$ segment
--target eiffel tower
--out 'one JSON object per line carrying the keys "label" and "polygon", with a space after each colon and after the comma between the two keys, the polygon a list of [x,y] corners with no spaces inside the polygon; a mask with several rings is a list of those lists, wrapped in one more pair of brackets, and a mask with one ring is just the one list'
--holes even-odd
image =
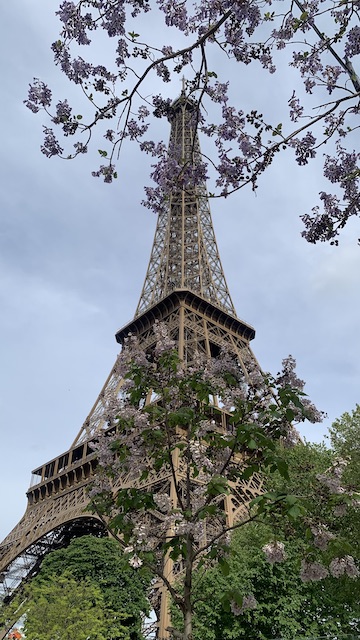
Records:
{"label": "eiffel tower", "polygon": [[[170,337],[175,341],[181,360],[190,362],[196,352],[215,359],[223,347],[235,355],[246,374],[246,362],[257,363],[249,345],[256,333],[251,326],[238,318],[229,293],[219,255],[212,222],[205,182],[200,186],[172,190],[166,210],[159,214],[148,268],[134,319],[116,333],[116,340],[121,346],[129,333],[137,336],[144,349],[149,350],[156,344],[153,329],[155,321],[166,323]],[[97,433],[107,426],[107,404],[109,399],[120,390],[122,383],[115,364],[84,424],[68,450],[34,470],[27,494],[28,503],[24,516],[0,545],[0,596],[9,600],[19,585],[36,575],[46,554],[54,549],[66,546],[73,537],[87,534],[104,535],[103,525],[97,516],[85,511],[89,501],[87,490],[93,478],[97,462],[96,455],[89,445]],[[201,155],[195,123],[197,105],[185,95],[184,89],[180,97],[172,104],[169,114],[171,126],[169,152],[178,154],[184,164],[191,163],[195,168],[200,161]],[[226,515],[230,524],[240,516],[245,504],[258,493],[259,487],[253,479],[225,499]],[[159,585],[159,593],[156,628],[156,638],[164,640],[169,637],[167,629],[170,623],[166,589]],[[218,408],[218,413],[226,427],[226,415]],[[167,570],[171,580],[173,569],[171,561]],[[0,640],[5,637],[7,630],[0,631]]]}

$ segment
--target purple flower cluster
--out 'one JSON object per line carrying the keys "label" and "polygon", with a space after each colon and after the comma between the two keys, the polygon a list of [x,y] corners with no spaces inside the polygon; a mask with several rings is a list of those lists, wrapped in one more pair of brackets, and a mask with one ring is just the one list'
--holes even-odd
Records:
{"label": "purple flower cluster", "polygon": [[33,113],[36,113],[42,108],[50,107],[52,99],[52,93],[48,86],[43,82],[36,78],[34,78],[33,83],[29,85],[28,98],[24,103]]}
{"label": "purple flower cluster", "polygon": [[318,526],[312,526],[311,531],[314,537],[314,546],[323,551],[327,550],[328,542],[335,538],[334,534],[329,531],[322,525]]}
{"label": "purple flower cluster", "polygon": [[[277,376],[275,380],[277,385],[281,388],[290,388],[296,390],[302,394],[306,383],[298,377],[295,370],[296,366],[296,362],[293,356],[290,355],[282,361],[282,371]],[[322,422],[326,414],[316,408],[309,398],[303,396],[302,401],[302,408],[296,407],[291,403],[290,407],[294,414],[294,418],[297,420],[303,420],[305,418],[311,422],[314,423]]]}
{"label": "purple flower cluster", "polygon": [[188,16],[185,2],[179,2],[179,0],[157,0],[158,5],[165,15],[165,21],[168,26],[173,26],[177,27],[180,31],[187,32],[188,22]]}
{"label": "purple flower cluster", "polygon": [[76,118],[72,118],[72,109],[66,100],[57,103],[56,108],[56,115],[52,119],[52,123],[62,125],[62,129],[65,136],[74,135],[78,128],[79,122]]}
{"label": "purple flower cluster", "polygon": [[124,4],[123,2],[118,3],[114,4],[108,3],[106,11],[102,15],[102,28],[107,32],[109,37],[124,36],[125,32],[125,24],[126,16]]}
{"label": "purple flower cluster", "polygon": [[308,161],[316,156],[316,151],[315,147],[316,139],[309,131],[302,139],[294,138],[289,142],[289,146],[293,147],[295,150],[296,161],[300,166],[305,165],[309,162]]}
{"label": "purple flower cluster", "polygon": [[304,108],[300,105],[300,101],[296,96],[294,91],[291,97],[288,102],[288,104],[290,108],[290,113],[289,111],[291,122],[296,122],[303,116]]}
{"label": "purple flower cluster", "polygon": [[119,67],[125,65],[125,60],[130,57],[130,55],[128,45],[125,39],[123,38],[119,38],[117,47],[116,52],[118,54],[116,60],[116,65]]}
{"label": "purple flower cluster", "polygon": [[285,49],[286,43],[290,41],[293,37],[294,33],[294,19],[292,14],[288,14],[279,29],[274,29],[271,34],[276,44],[277,49]]}
{"label": "purple flower cluster", "polygon": [[278,562],[282,562],[286,560],[287,556],[285,550],[284,543],[277,541],[272,541],[265,545],[262,549],[265,554],[267,560],[270,564],[274,564]]}
{"label": "purple flower cluster", "polygon": [[326,87],[330,95],[334,90],[340,76],[345,71],[338,65],[326,65],[324,71],[324,76],[326,83]]}
{"label": "purple flower cluster", "polygon": [[73,39],[80,45],[89,45],[91,41],[87,34],[87,30],[92,30],[97,28],[96,24],[93,20],[91,13],[81,14],[81,5],[75,5],[72,1],[64,0],[60,5],[60,9],[56,13],[63,24],[63,36],[66,38]]}
{"label": "purple flower cluster", "polygon": [[347,466],[347,462],[343,459],[339,459],[324,473],[319,474],[316,476],[318,481],[327,488],[330,493],[335,494],[341,495],[345,493],[345,489],[342,485],[342,477],[344,470]]}
{"label": "purple flower cluster", "polygon": [[258,604],[253,594],[249,594],[244,596],[243,596],[241,605],[235,602],[236,601],[231,602],[231,610],[233,614],[237,616],[243,614],[247,610],[251,610],[256,609]]}
{"label": "purple flower cluster", "polygon": [[217,81],[212,85],[207,84],[205,89],[206,93],[210,96],[211,100],[216,103],[225,103],[225,105],[228,100],[228,94],[229,82],[222,83]]}
{"label": "purple flower cluster", "polygon": [[[337,153],[335,157],[326,155],[324,165],[324,175],[330,182],[339,186],[343,193],[342,203],[337,195],[320,192],[320,197],[323,207],[323,213],[319,213],[319,207],[313,207],[312,216],[308,215],[301,216],[307,230],[302,233],[304,237],[310,242],[330,240],[337,245],[336,236],[349,218],[360,213],[360,195],[359,188],[360,166],[360,154],[354,150],[349,153],[338,141],[337,148]],[[342,124],[343,119],[339,120]]]}
{"label": "purple flower cluster", "polygon": [[[148,130],[149,124],[145,124],[139,125],[137,120],[130,118],[127,123],[127,129],[124,133],[124,137],[128,137],[132,140],[137,140],[143,136],[146,132]],[[140,116],[139,118],[140,122],[141,122]]]}
{"label": "purple flower cluster", "polygon": [[63,154],[63,148],[61,148],[59,143],[54,134],[53,130],[47,127],[43,127],[44,131],[44,139],[43,144],[41,147],[41,152],[49,158],[55,156]]}
{"label": "purple flower cluster", "polygon": [[146,187],[145,191],[148,199],[143,204],[157,213],[162,212],[170,195],[182,190],[193,192],[197,186],[204,187],[205,180],[207,179],[207,164],[200,158],[194,162],[191,158],[187,159],[182,158],[181,153],[181,149],[174,146],[170,146],[168,152],[163,144],[156,147],[154,143],[148,142],[143,142],[140,147],[148,153],[158,157],[158,162],[153,167],[151,177],[157,187]]}
{"label": "purple flower cluster", "polygon": [[320,198],[323,203],[324,209],[324,213],[319,213],[319,206],[314,207],[312,210],[312,215],[304,214],[301,218],[306,228],[302,233],[302,236],[310,243],[316,243],[318,240],[323,241],[333,241],[332,239],[336,236],[338,232],[335,225],[336,220],[340,221],[342,216],[342,210],[339,205],[340,201],[337,196],[323,192],[320,192]]}
{"label": "purple flower cluster", "polygon": [[318,562],[311,562],[304,559],[301,564],[300,578],[304,582],[318,581],[322,580],[327,577],[328,577],[329,573],[328,569],[325,566]]}
{"label": "purple flower cluster", "polygon": [[217,129],[218,145],[220,145],[220,141],[227,141],[237,139],[242,138],[242,131],[245,125],[245,119],[243,111],[237,111],[234,107],[226,106],[222,106],[222,112],[223,124],[219,125]]}
{"label": "purple flower cluster", "polygon": [[348,31],[347,36],[347,41],[345,45],[345,53],[347,57],[352,57],[360,53],[360,26],[356,25]]}
{"label": "purple flower cluster", "polygon": [[114,180],[113,179],[117,177],[117,175],[114,164],[109,163],[111,164],[105,165],[101,165],[99,169],[97,171],[93,171],[92,173],[93,177],[98,177],[102,176],[103,178],[105,183],[110,183]]}
{"label": "purple flower cluster", "polygon": [[356,565],[353,556],[347,555],[341,558],[334,558],[331,562],[329,568],[330,574],[334,577],[338,578],[345,575],[353,579],[360,577],[360,572]]}
{"label": "purple flower cluster", "polygon": [[83,154],[87,153],[88,149],[88,145],[81,142],[75,142],[74,145],[75,153],[78,154]]}

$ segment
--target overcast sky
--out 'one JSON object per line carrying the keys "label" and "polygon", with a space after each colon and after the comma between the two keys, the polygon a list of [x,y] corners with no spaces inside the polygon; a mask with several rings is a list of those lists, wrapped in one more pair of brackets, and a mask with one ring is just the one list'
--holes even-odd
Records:
{"label": "overcast sky", "polygon": [[[113,364],[118,350],[114,337],[116,330],[132,319],[139,298],[152,244],[156,218],[140,205],[149,172],[148,160],[129,147],[119,169],[119,181],[109,186],[89,175],[98,163],[95,143],[93,153],[73,162],[46,159],[40,152],[42,116],[32,114],[23,106],[28,84],[35,75],[56,86],[62,99],[67,95],[66,83],[53,67],[50,45],[57,36],[57,24],[52,15],[57,3],[37,0],[14,0],[2,3],[0,11],[1,83],[0,281],[1,427],[0,502],[1,506],[0,539],[16,524],[24,512],[31,471],[68,448],[77,435]],[[359,402],[360,373],[359,322],[360,249],[355,239],[360,235],[358,222],[351,224],[342,236],[340,247],[310,246],[300,236],[302,225],[297,215],[310,211],[323,184],[319,164],[303,169],[296,167],[290,155],[281,157],[261,181],[257,196],[245,189],[225,202],[215,201],[212,207],[215,231],[228,284],[238,315],[257,329],[252,347],[263,369],[276,373],[289,352],[297,358],[299,375],[307,381],[306,390],[317,406],[329,414],[322,425],[303,427],[302,434],[311,441],[320,441],[332,421]],[[233,97],[245,110],[264,102],[276,113],[278,96],[291,97],[293,76],[258,77],[257,71],[236,69]],[[169,128],[167,121],[159,123],[164,139],[168,140]],[[180,91],[179,81],[171,85],[174,99]]]}

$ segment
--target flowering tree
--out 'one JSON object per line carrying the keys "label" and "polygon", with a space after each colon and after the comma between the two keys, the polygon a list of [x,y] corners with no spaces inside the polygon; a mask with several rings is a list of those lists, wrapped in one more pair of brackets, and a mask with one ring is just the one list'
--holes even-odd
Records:
{"label": "flowering tree", "polygon": [[345,478],[348,484],[352,485],[354,489],[359,489],[360,485],[360,452],[359,443],[360,421],[360,405],[356,405],[355,409],[349,413],[346,412],[332,424],[329,430],[331,446],[334,449],[338,456],[348,461],[348,464],[345,470]]}
{"label": "flowering tree", "polygon": [[[298,440],[291,422],[308,419],[315,422],[322,416],[302,393],[303,383],[295,375],[293,358],[284,361],[283,372],[275,378],[246,363],[246,375],[230,354],[222,353],[218,359],[203,360],[197,356],[185,367],[162,325],[154,325],[158,343],[151,353],[144,353],[135,337],[129,337],[116,365],[124,380],[121,395],[109,399],[108,412],[109,426],[93,445],[97,452],[99,463],[96,481],[91,490],[92,508],[105,519],[109,528],[123,542],[131,567],[148,566],[167,589],[183,620],[183,640],[191,639],[193,607],[193,574],[216,561],[227,574],[231,532],[255,521],[266,522],[285,518],[294,523],[306,513],[301,498],[282,490],[267,491],[264,481],[265,473],[277,473],[288,479],[287,464],[277,445],[280,441],[286,445]],[[242,594],[229,590],[227,599],[235,615],[257,606],[252,593]],[[270,563],[286,559],[283,541],[270,539],[263,549]],[[301,570],[303,579],[318,579],[318,563],[305,560]],[[235,518],[231,498],[234,494],[241,503]],[[326,534],[320,522],[315,522],[317,540]],[[338,560],[350,566],[353,560],[346,558]],[[354,576],[358,570],[353,563]],[[179,576],[174,584],[173,575]]]}
{"label": "flowering tree", "polygon": [[[254,522],[234,533],[229,558],[229,575],[224,576],[217,565],[201,576],[195,573],[194,582],[194,619],[193,632],[194,640],[236,640],[241,638],[276,639],[291,640],[302,637],[343,638],[342,634],[357,635],[360,631],[358,587],[359,581],[345,574],[339,578],[333,578],[330,573],[322,580],[303,582],[299,573],[300,559],[308,554],[320,557],[323,565],[327,563],[326,556],[337,553],[334,545],[351,545],[353,556],[358,555],[354,551],[357,535],[352,536],[344,525],[345,519],[328,514],[328,527],[336,536],[329,542],[327,551],[322,551],[314,547],[312,534],[307,539],[302,528],[284,519],[281,527],[269,531],[269,526]],[[313,474],[314,453],[307,446],[303,457],[301,474],[305,477],[298,487],[298,495],[306,494],[321,508],[322,495],[313,493],[319,488]],[[240,616],[234,617],[230,608],[223,607],[223,595],[235,587],[241,594],[252,593],[257,603],[256,608],[244,611]],[[286,558],[279,562],[269,563],[263,549],[269,539],[285,540]],[[306,477],[312,475],[313,487],[307,492]],[[295,445],[299,458],[304,444]],[[292,479],[294,462],[290,462],[289,472]],[[349,506],[349,517],[356,515],[355,510]],[[173,617],[175,626],[179,617],[174,609]],[[291,539],[287,531],[290,526],[292,530]],[[316,518],[318,510],[311,515]],[[315,459],[320,455],[315,451]]]}
{"label": "flowering tree", "polygon": [[[79,87],[87,103],[74,111],[67,99],[53,99],[51,89],[38,78],[31,84],[26,104],[34,113],[44,109],[50,119],[44,127],[45,138],[41,149],[45,156],[70,158],[88,151],[93,131],[97,127],[105,140],[98,151],[104,163],[92,173],[110,183],[117,176],[115,162],[125,139],[136,141],[142,150],[156,160],[152,176],[156,186],[146,188],[146,205],[156,211],[160,210],[169,192],[177,183],[186,188],[186,166],[168,156],[165,144],[148,138],[151,119],[168,115],[171,102],[164,92],[154,93],[154,84],[160,87],[178,74],[185,74],[184,91],[196,105],[196,128],[212,140],[212,152],[191,175],[191,187],[204,180],[209,163],[215,175],[211,196],[226,196],[248,184],[255,190],[259,177],[282,150],[291,149],[298,165],[307,165],[326,144],[329,152],[324,155],[324,175],[332,185],[332,192],[320,191],[320,204],[302,216],[305,227],[303,235],[309,242],[326,241],[337,244],[339,232],[350,218],[359,214],[359,154],[353,140],[358,128],[360,82],[352,61],[360,52],[359,8],[357,0],[289,0],[282,2],[251,0],[114,0],[63,0],[57,12],[61,25],[60,37],[52,45],[55,62],[72,82]],[[257,75],[261,69],[273,75],[285,62],[300,74],[301,82],[293,79],[295,90],[289,92],[287,105],[278,105],[282,122],[270,120],[257,109],[246,113],[233,103],[233,88],[226,78],[234,76],[235,87],[241,70],[233,66],[254,64]],[[167,42],[159,42],[162,32],[159,26],[164,19],[166,27],[163,32]],[[82,47],[88,47],[88,60],[80,55]],[[95,64],[89,45],[101,59]],[[54,132],[54,126],[62,130],[62,142]],[[69,148],[69,138],[76,139]]]}

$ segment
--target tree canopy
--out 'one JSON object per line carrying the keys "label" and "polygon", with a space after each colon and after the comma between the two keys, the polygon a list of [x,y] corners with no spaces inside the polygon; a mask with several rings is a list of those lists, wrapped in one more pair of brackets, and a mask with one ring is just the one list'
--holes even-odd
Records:
{"label": "tree canopy", "polygon": [[[194,624],[194,640],[234,640],[241,637],[267,640],[278,638],[292,640],[298,637],[319,637],[331,639],[360,633],[360,605],[358,593],[358,582],[345,575],[339,580],[329,575],[322,581],[304,582],[298,577],[301,558],[307,553],[308,543],[304,530],[299,524],[275,520],[273,526],[256,523],[238,531],[233,536],[228,575],[224,575],[219,566],[214,567],[204,574],[200,571],[194,580],[195,601]],[[349,505],[347,517],[337,516],[333,507],[324,506],[324,497],[319,489],[318,474],[322,474],[334,459],[335,453],[322,446],[297,444],[294,448],[286,451],[285,456],[289,465],[289,479],[285,482],[289,491],[305,496],[308,508],[307,521],[318,518],[320,511],[324,522],[326,516],[327,527],[351,549],[354,556],[360,558],[358,535],[359,527],[359,510]],[[241,616],[234,617],[231,610],[224,606],[224,594],[236,587],[242,594],[252,593],[258,604],[255,609],[244,611]],[[285,541],[286,559],[280,563],[269,563],[263,550],[265,543],[272,538]],[[268,480],[274,489],[284,483],[281,477],[271,476]],[[349,527],[349,521],[353,521],[355,526]]]}
{"label": "tree canopy", "polygon": [[146,594],[150,578],[149,572],[145,569],[136,572],[128,563],[118,542],[109,538],[99,538],[91,536],[85,536],[73,539],[68,547],[54,551],[44,559],[39,575],[33,582],[39,585],[43,585],[51,581],[53,577],[60,576],[65,572],[80,582],[84,581],[94,585],[101,595],[105,609],[115,612],[120,624],[120,631],[124,634],[123,627],[126,632],[125,636],[135,640],[141,636],[142,617],[148,613],[149,605]]}
{"label": "tree canopy", "polygon": [[[70,572],[65,572],[59,575],[51,574],[44,580],[34,580],[27,588],[27,601],[25,605],[25,620],[24,627],[25,635],[28,640],[85,640],[109,640],[116,637],[122,640],[128,640],[129,636],[125,627],[118,623],[117,614],[106,607],[100,587],[88,579],[78,581]],[[116,627],[116,636],[113,635]]]}
{"label": "tree canopy", "polygon": [[[162,210],[172,189],[193,189],[211,173],[213,177],[210,189],[212,197],[225,197],[246,185],[256,189],[261,175],[280,153],[289,151],[298,165],[302,167],[323,154],[323,172],[331,191],[320,190],[318,203],[302,217],[305,228],[303,235],[309,242],[326,241],[337,244],[339,232],[350,218],[359,214],[359,153],[355,142],[358,128],[360,81],[355,69],[360,49],[359,9],[356,0],[289,0],[276,2],[255,0],[182,0],[80,0],[76,2],[63,0],[56,12],[60,22],[60,35],[51,45],[55,63],[79,89],[79,98],[74,107],[65,97],[53,98],[52,90],[39,78],[31,84],[26,104],[34,113],[44,109],[47,114],[42,151],[46,156],[70,158],[88,152],[95,129],[101,142],[96,145],[103,164],[92,173],[108,182],[117,177],[117,157],[125,141],[136,141],[155,162],[151,176],[156,185],[146,188],[145,205],[156,211]],[[165,143],[151,137],[151,124],[154,119],[171,115],[171,102],[166,85],[180,74],[185,74],[184,93],[195,108],[193,126],[209,139],[210,151],[200,159],[185,161],[174,148],[168,155]],[[242,107],[238,87],[242,70],[252,64],[257,83],[262,73],[271,74],[274,88],[272,100],[261,101],[248,112]],[[286,68],[290,69],[288,96],[283,104],[278,102],[276,89]],[[267,108],[276,103],[275,115]]]}
{"label": "tree canopy", "polygon": [[347,460],[349,464],[346,473],[347,480],[353,484],[353,490],[360,492],[360,405],[356,405],[355,409],[351,412],[346,412],[332,424],[329,430],[331,446],[338,456]]}

